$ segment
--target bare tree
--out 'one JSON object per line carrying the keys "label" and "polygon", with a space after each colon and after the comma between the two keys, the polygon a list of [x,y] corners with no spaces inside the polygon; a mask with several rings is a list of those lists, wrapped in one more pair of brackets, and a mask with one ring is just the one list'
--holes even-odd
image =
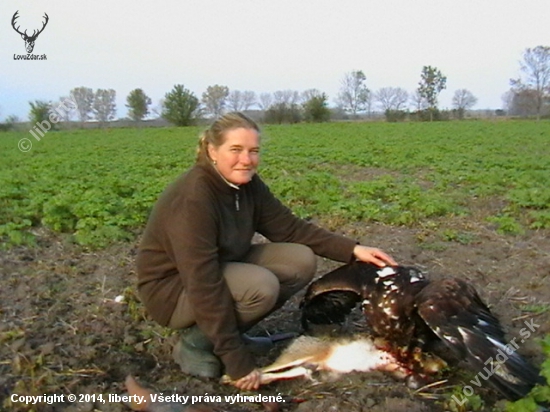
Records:
{"label": "bare tree", "polygon": [[273,101],[273,97],[271,93],[261,93],[259,97],[259,99],[258,104],[261,110],[265,111],[272,105]]}
{"label": "bare tree", "polygon": [[514,93],[512,90],[510,90],[506,92],[501,96],[501,100],[503,105],[503,109],[506,113],[510,113],[511,110]]}
{"label": "bare tree", "polygon": [[273,92],[273,104],[281,104],[292,105],[296,104],[300,101],[300,97],[299,92],[292,90],[281,90]]}
{"label": "bare tree", "polygon": [[253,91],[244,91],[242,94],[243,106],[243,110],[248,110],[252,107],[257,104],[256,93]]}
{"label": "bare tree", "polygon": [[360,71],[353,71],[345,74],[341,82],[341,85],[337,100],[338,105],[345,111],[350,113],[354,116],[356,116],[358,112],[365,111],[367,108],[369,100],[370,90],[365,86],[366,78],[364,72]]}
{"label": "bare tree", "polygon": [[71,90],[70,95],[71,99],[76,103],[77,107],[78,116],[82,126],[85,122],[91,118],[92,107],[94,100],[94,91],[90,88],[83,87],[79,87]]}
{"label": "bare tree", "polygon": [[367,115],[367,117],[371,117],[373,111],[374,99],[374,95],[369,89],[369,91],[366,98],[365,104],[365,108]]}
{"label": "bare tree", "polygon": [[116,94],[115,90],[111,89],[97,89],[94,96],[93,107],[92,107],[95,119],[98,121],[100,126],[105,126],[107,122],[111,121],[115,119],[116,111],[116,106],[115,102],[116,98]]}
{"label": "bare tree", "polygon": [[478,100],[469,90],[465,89],[460,89],[455,91],[452,101],[453,108],[457,110],[458,115],[459,119],[463,119],[466,111],[471,108],[476,104]]}
{"label": "bare tree", "polygon": [[76,103],[69,97],[60,97],[58,101],[52,102],[50,104],[49,118],[52,123],[62,123],[67,125],[70,121],[77,109]]}
{"label": "bare tree", "polygon": [[516,92],[528,90],[532,90],[534,94],[537,119],[540,119],[545,103],[550,97],[550,47],[544,46],[538,46],[532,49],[528,47],[524,52],[523,57],[523,61],[520,61],[521,70],[525,76],[515,79],[511,79],[511,85]]}
{"label": "bare tree", "polygon": [[157,119],[158,118],[161,118],[164,106],[164,98],[160,98],[162,99],[159,99],[158,104],[151,109],[151,113],[155,115]]}
{"label": "bare tree", "polygon": [[509,100],[509,108],[508,113],[513,116],[520,116],[525,117],[532,116],[536,116],[538,112],[537,94],[535,90],[531,89],[527,89],[523,90],[511,90]]}
{"label": "bare tree", "polygon": [[243,94],[241,91],[237,90],[232,90],[229,94],[227,98],[227,105],[229,110],[235,111],[239,111],[243,110],[244,105],[243,100]]}
{"label": "bare tree", "polygon": [[227,105],[230,110],[237,111],[248,110],[256,104],[256,96],[255,92],[251,91],[246,91],[242,92],[238,90],[234,90],[229,93],[227,100]]}
{"label": "bare tree", "polygon": [[409,97],[407,91],[401,88],[391,87],[382,88],[375,93],[374,98],[379,104],[380,109],[384,112],[389,111],[394,111],[403,110],[406,106]]}
{"label": "bare tree", "polygon": [[60,121],[66,123],[70,122],[72,117],[77,110],[77,106],[75,102],[69,97],[60,97],[58,101],[51,104],[51,109],[52,113],[58,117]]}
{"label": "bare tree", "polygon": [[314,98],[316,98],[320,97],[324,94],[317,89],[307,89],[300,94],[300,99],[301,103],[304,103]]}
{"label": "bare tree", "polygon": [[209,86],[206,91],[202,95],[202,102],[205,106],[205,111],[215,117],[220,116],[224,111],[228,95],[229,95],[229,89],[225,86],[215,85],[213,86]]}
{"label": "bare tree", "polygon": [[265,113],[264,120],[268,123],[296,123],[300,121],[302,117],[302,109],[299,105],[300,95],[297,91],[289,90],[281,90],[273,93],[273,100]]}
{"label": "bare tree", "polygon": [[425,98],[422,96],[418,90],[414,90],[416,91],[410,96],[410,102],[413,107],[415,111],[421,111],[426,109],[430,106],[429,105]]}

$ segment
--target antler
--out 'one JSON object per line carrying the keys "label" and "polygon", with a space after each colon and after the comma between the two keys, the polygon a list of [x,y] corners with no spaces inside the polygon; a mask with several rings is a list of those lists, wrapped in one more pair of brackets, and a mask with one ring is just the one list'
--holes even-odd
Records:
{"label": "antler", "polygon": [[35,29],[32,35],[30,36],[27,35],[27,29],[23,34],[19,29],[20,25],[16,28],[15,26],[16,20],[19,16],[18,15],[18,11],[16,11],[12,18],[12,26],[16,32],[28,39],[31,40],[36,39],[37,36],[43,31],[47,24],[49,20],[48,14],[44,12],[45,22],[43,22],[43,26],[37,33]]}
{"label": "antler", "polygon": [[45,21],[43,24],[43,27],[35,34],[33,31],[33,35],[32,37],[36,38],[44,29],[46,26],[49,20],[48,14],[44,13]]}
{"label": "antler", "polygon": [[15,26],[16,20],[19,16],[18,15],[18,11],[16,11],[12,18],[12,26],[16,32],[23,36],[26,36],[26,31],[25,29],[25,33],[20,32],[19,29],[20,26],[19,26],[16,28]]}

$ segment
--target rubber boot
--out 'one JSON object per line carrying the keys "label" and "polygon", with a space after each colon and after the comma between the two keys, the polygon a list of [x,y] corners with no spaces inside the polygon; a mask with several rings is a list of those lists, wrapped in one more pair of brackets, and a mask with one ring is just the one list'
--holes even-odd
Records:
{"label": "rubber boot", "polygon": [[172,352],[174,360],[185,374],[207,378],[220,378],[222,366],[219,358],[214,355],[213,350],[213,345],[196,324],[183,331],[180,338],[174,347]]}
{"label": "rubber boot", "polygon": [[246,334],[244,334],[241,336],[246,348],[253,354],[258,355],[263,355],[270,351],[274,346],[274,342],[268,337],[252,337]]}
{"label": "rubber boot", "polygon": [[242,339],[247,349],[252,353],[256,355],[261,355],[265,354],[271,350],[275,345],[275,343],[285,340],[295,338],[297,334],[293,333],[279,333],[266,337],[252,337],[247,334],[242,334]]}

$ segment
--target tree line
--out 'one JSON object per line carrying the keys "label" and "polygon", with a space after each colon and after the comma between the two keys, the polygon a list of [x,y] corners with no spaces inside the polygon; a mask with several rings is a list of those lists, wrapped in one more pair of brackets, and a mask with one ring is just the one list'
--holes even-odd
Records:
{"label": "tree line", "polygon": [[[328,96],[315,88],[301,92],[288,90],[257,94],[252,91],[231,90],[226,86],[216,84],[208,87],[199,98],[182,84],[175,85],[161,100],[157,108],[151,109],[152,99],[140,88],[132,90],[125,100],[129,118],[138,123],[150,115],[162,118],[178,126],[189,125],[204,117],[216,117],[227,111],[244,111],[260,108],[265,123],[325,122],[337,114],[342,118],[357,118],[361,115],[382,112],[388,121],[415,120],[444,120],[450,118],[463,119],[467,111],[475,106],[478,98],[468,89],[459,89],[454,92],[451,111],[439,111],[438,96],[446,88],[447,78],[437,67],[423,66],[417,88],[412,94],[399,87],[385,87],[373,92],[367,86],[367,78],[362,70],[355,70],[345,74],[341,80],[335,108],[329,108]],[[550,115],[550,47],[538,46],[524,50],[520,64],[521,77],[510,80],[511,89],[503,95],[504,110],[497,114],[507,114],[515,116],[536,116],[539,120],[542,116]],[[29,118],[32,125],[43,120],[68,99],[74,102],[75,110],[66,110],[60,120],[69,122],[75,115],[82,125],[92,119],[102,127],[116,118],[116,92],[112,89],[99,89],[95,91],[86,87],[77,87],[70,91],[69,97],[61,97],[58,102],[31,101]],[[14,115],[6,118],[6,124],[15,124],[18,120]]]}

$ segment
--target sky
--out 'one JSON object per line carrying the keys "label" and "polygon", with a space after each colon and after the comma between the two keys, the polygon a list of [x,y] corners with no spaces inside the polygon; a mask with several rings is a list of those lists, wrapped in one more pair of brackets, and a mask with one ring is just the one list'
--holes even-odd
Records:
{"label": "sky", "polygon": [[[550,0],[544,0],[242,0],[186,0],[182,1],[104,0],[87,1],[67,0],[1,0],[0,5],[0,122],[11,114],[27,121],[30,100],[56,101],[76,87],[114,89],[117,94],[117,118],[126,117],[126,98],[132,89],[141,88],[152,98],[154,107],[177,84],[182,84],[199,98],[209,85],[225,85],[231,90],[251,90],[257,93],[291,90],[302,91],[314,88],[326,93],[333,106],[345,74],[359,69],[365,73],[367,87],[373,91],[386,87],[400,87],[412,93],[417,88],[423,65],[436,66],[447,78],[447,89],[440,94],[440,108],[451,108],[454,91],[467,88],[479,99],[475,109],[497,109],[502,107],[502,96],[509,88],[509,80],[520,75],[520,61],[525,48],[550,44]],[[33,54],[46,56],[47,60],[19,60],[14,56],[26,54],[24,41],[10,25],[15,11],[19,11],[18,25],[29,34],[42,26],[44,12],[49,16],[48,24],[36,40]]]}

